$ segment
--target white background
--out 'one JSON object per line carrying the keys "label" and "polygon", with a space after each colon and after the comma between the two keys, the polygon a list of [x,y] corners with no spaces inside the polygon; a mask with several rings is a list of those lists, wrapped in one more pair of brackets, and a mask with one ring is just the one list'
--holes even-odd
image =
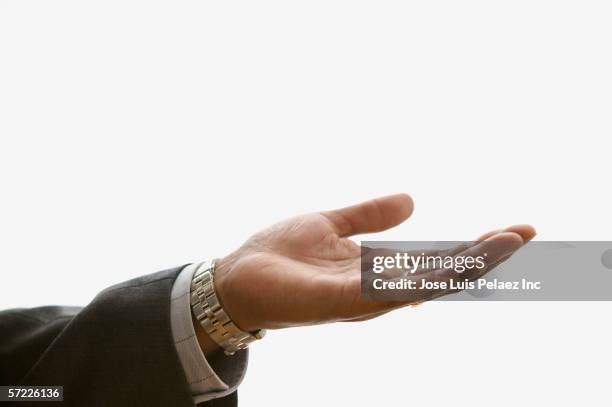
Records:
{"label": "white background", "polygon": [[[415,215],[404,225],[374,238],[405,240],[471,239],[495,227],[526,222],[536,225],[540,240],[611,240],[610,138],[612,129],[612,6],[609,1],[333,1],[6,1],[0,1],[0,308],[49,304],[85,304],[102,288],[141,274],[229,252],[256,230],[290,215],[341,206],[389,193],[410,192],[416,201]],[[405,309],[371,322],[274,331],[253,347],[249,371],[240,391],[241,406],[381,405],[456,406],[610,405],[610,304],[430,303],[416,309]]]}

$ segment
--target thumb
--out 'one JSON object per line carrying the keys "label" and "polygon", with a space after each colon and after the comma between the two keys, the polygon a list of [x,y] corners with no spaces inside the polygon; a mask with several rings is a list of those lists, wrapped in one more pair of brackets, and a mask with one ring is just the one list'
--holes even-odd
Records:
{"label": "thumb", "polygon": [[371,200],[352,206],[330,211],[321,212],[331,223],[340,237],[345,237],[358,234],[371,233],[382,231],[393,227],[403,222],[412,214],[414,207],[413,202],[410,196],[406,194],[397,194]]}

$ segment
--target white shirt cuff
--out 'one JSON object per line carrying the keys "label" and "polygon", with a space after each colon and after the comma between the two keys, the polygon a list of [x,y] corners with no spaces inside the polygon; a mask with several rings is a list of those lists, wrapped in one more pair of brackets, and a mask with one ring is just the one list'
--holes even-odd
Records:
{"label": "white shirt cuff", "polygon": [[171,297],[171,324],[174,343],[188,383],[195,404],[228,395],[234,392],[243,379],[247,368],[248,356],[248,350],[236,352],[233,356],[219,356],[223,359],[217,364],[217,371],[213,370],[203,353],[198,342],[193,324],[190,303],[190,291],[192,276],[198,264],[193,264],[185,267],[179,274],[173,286]]}

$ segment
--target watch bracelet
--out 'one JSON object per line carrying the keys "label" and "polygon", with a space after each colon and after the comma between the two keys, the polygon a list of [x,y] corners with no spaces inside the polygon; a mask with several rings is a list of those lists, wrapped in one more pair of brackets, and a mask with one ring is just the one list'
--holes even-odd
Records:
{"label": "watch bracelet", "polygon": [[206,261],[197,265],[191,283],[191,308],[194,316],[198,321],[209,336],[215,342],[223,349],[225,354],[232,355],[239,350],[247,348],[250,343],[262,338],[265,334],[265,330],[258,330],[252,333],[241,330],[231,319],[222,307],[214,287],[214,275],[216,259],[210,262]]}

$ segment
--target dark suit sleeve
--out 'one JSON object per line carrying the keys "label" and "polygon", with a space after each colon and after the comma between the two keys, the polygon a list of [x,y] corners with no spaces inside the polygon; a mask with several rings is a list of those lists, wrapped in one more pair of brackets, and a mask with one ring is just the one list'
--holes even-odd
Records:
{"label": "dark suit sleeve", "polygon": [[[193,407],[193,401],[172,338],[170,318],[170,295],[173,283],[181,268],[175,268],[129,281],[104,290],[87,306],[81,309],[73,307],[45,307],[30,309],[17,309],[0,312],[0,385],[60,385],[64,387],[64,401],[56,405],[65,407],[110,406]],[[235,394],[203,404],[212,407],[234,407],[238,402]],[[41,406],[52,406],[51,402],[41,402]]]}

